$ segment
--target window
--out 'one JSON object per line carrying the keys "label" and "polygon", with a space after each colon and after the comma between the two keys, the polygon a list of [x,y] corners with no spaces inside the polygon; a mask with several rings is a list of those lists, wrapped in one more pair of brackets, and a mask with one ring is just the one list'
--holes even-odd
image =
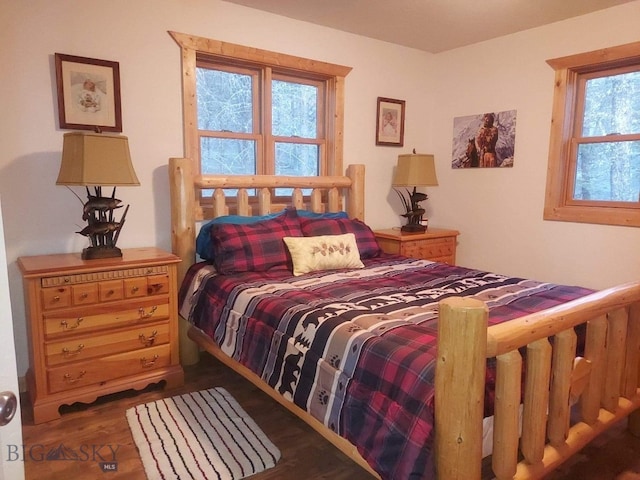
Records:
{"label": "window", "polygon": [[640,42],[603,50],[550,60],[547,62],[556,70],[556,76],[544,219],[554,220],[630,226],[640,226]]}
{"label": "window", "polygon": [[[344,79],[350,68],[282,54],[170,32],[181,47],[183,56],[183,91],[186,155],[194,161],[195,171],[201,174],[285,175],[295,176],[342,175],[342,146]],[[288,193],[278,188],[276,195],[284,195]]]}

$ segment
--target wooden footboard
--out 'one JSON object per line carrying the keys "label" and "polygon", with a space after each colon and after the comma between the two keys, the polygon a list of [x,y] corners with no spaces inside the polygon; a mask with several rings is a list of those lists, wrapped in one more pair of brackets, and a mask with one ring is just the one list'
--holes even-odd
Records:
{"label": "wooden footboard", "polygon": [[[487,328],[487,306],[480,301],[460,298],[449,298],[440,304],[438,355],[436,375],[436,446],[438,479],[480,479],[484,387],[486,358],[496,358],[497,370],[492,466],[497,479],[543,477],[613,424],[627,416],[632,433],[640,435],[640,281],[608,289],[551,309]],[[280,210],[287,205],[273,203],[271,195],[274,188],[293,187],[290,205],[318,212],[346,210],[352,218],[364,219],[364,166],[351,165],[346,176],[325,177],[223,176],[193,177],[190,159],[170,159],[170,172],[173,252],[183,259],[179,272],[180,281],[195,258],[196,221],[227,214],[259,215]],[[310,415],[281,397],[256,375],[221,352],[216,345],[199,330],[187,328],[185,320],[183,324],[180,348],[185,350],[186,334],[214,356],[247,378],[273,398],[309,424],[342,451],[376,476],[352,445],[325,427]],[[576,359],[576,326],[586,324],[585,353]],[[224,188],[239,188],[237,199],[230,205],[223,192]],[[253,204],[247,193],[249,189],[258,189],[257,200]],[[303,196],[302,189],[312,189],[311,197]],[[519,352],[526,348],[526,360]],[[203,191],[211,192],[208,198],[202,196]],[[524,388],[521,416],[521,392]],[[527,373],[522,380],[523,365]]]}
{"label": "wooden footboard", "polygon": [[[604,290],[554,308],[487,328],[487,309],[482,303],[472,299],[452,298],[443,301],[440,306],[438,356],[436,375],[436,446],[439,479],[479,479],[481,475],[482,424],[485,358],[497,358],[497,368],[492,467],[497,479],[533,479],[542,478],[608,428],[625,417],[629,417],[629,429],[640,437],[640,283],[636,282]],[[577,337],[574,328],[586,323],[585,353],[583,357],[576,358]],[[523,362],[526,370],[521,420],[520,401]],[[520,353],[520,348],[526,348],[526,361]],[[524,459],[518,464],[519,454]]]}

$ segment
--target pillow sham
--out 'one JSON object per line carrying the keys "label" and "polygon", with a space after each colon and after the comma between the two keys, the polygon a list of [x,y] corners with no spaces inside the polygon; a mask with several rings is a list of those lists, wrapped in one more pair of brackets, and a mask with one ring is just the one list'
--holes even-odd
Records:
{"label": "pillow sham", "polygon": [[227,274],[254,271],[264,271],[277,267],[290,268],[291,263],[289,258],[288,251],[282,239],[286,236],[293,237],[303,237],[296,210],[285,210],[283,214],[273,218],[249,224],[242,224],[220,223],[212,225],[210,232],[213,248],[213,263],[220,274]]}
{"label": "pillow sham", "polygon": [[369,226],[357,219],[342,218],[334,219],[320,219],[300,218],[300,223],[304,236],[335,235],[349,233],[354,233],[361,259],[373,258],[379,256],[381,252],[380,248],[373,232]]}
{"label": "pillow sham", "polygon": [[306,237],[284,237],[283,240],[287,247],[292,259],[294,276],[298,276],[306,273],[318,271],[351,268],[364,268],[353,232],[340,235],[330,235]]}
{"label": "pillow sham", "polygon": [[213,260],[214,255],[211,234],[211,230],[214,225],[223,224],[233,224],[238,225],[251,224],[279,217],[285,213],[285,211],[259,216],[252,216],[230,215],[217,217],[202,225],[196,239],[196,253],[204,260]]}

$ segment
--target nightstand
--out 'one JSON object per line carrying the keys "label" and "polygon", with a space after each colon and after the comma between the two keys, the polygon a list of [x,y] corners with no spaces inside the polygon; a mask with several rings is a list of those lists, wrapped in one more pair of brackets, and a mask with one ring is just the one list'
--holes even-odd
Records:
{"label": "nightstand", "polygon": [[380,246],[385,253],[396,254],[418,259],[422,259],[446,263],[455,265],[457,236],[460,235],[458,231],[454,230],[434,228],[429,227],[427,231],[423,233],[405,233],[398,229],[389,229],[373,231]]}
{"label": "nightstand", "polygon": [[27,373],[27,382],[35,424],[59,418],[59,406],[76,402],[91,403],[100,396],[129,389],[140,389],[163,380],[169,388],[183,384],[183,373],[178,353],[177,270],[178,257],[157,248],[123,249],[123,257],[82,261],[80,253],[19,257],[18,263],[23,279],[27,315],[30,367]]}

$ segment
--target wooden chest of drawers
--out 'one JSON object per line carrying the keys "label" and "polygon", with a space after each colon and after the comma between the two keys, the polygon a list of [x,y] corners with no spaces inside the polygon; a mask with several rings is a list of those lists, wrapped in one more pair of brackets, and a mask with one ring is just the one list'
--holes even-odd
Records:
{"label": "wooden chest of drawers", "polygon": [[422,259],[441,262],[455,265],[456,257],[456,245],[459,232],[455,230],[433,228],[429,228],[425,233],[404,233],[399,230],[393,229],[379,230],[374,232],[377,240],[380,246],[385,253],[397,254],[413,258]]}
{"label": "wooden chest of drawers", "polygon": [[30,366],[27,379],[35,424],[59,418],[59,406],[76,402],[91,403],[99,396],[127,389],[138,389],[164,380],[169,388],[183,384],[183,371],[179,363],[176,268],[179,258],[156,248],[124,249],[122,258],[82,260],[79,254],[48,255],[18,258],[18,264],[23,275],[30,353]]}

